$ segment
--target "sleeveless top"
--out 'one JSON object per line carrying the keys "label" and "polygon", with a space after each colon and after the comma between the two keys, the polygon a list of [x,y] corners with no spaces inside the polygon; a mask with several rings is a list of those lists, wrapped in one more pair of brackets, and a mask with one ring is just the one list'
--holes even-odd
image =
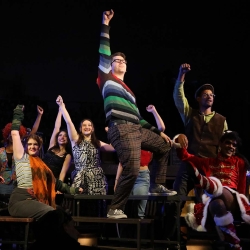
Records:
{"label": "sleeveless top", "polygon": [[101,167],[101,162],[99,152],[100,151],[96,148],[94,146],[90,141],[82,141],[79,145],[75,145],[72,149],[74,160],[75,165],[75,169],[77,172],[81,170],[83,168],[88,168]]}
{"label": "sleeveless top", "polygon": [[82,187],[84,191],[83,190],[83,194],[92,195],[106,195],[108,190],[108,186],[106,177],[101,166],[101,162],[100,158],[99,149],[94,147],[94,145],[89,141],[82,141],[79,145],[75,145],[72,149],[75,164],[75,168],[72,172],[71,176],[72,180],[72,187]]}
{"label": "sleeveless top", "polygon": [[69,154],[66,152],[63,156],[59,156],[54,153],[51,147],[44,155],[43,160],[48,167],[50,168],[53,173],[55,177],[55,178],[59,178],[60,173],[65,159],[67,154]]}

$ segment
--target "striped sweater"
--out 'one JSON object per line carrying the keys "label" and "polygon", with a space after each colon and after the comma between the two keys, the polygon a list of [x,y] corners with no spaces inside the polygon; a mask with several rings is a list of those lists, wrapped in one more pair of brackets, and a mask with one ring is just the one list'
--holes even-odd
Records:
{"label": "striped sweater", "polygon": [[142,127],[149,129],[153,131],[158,134],[160,134],[160,131],[145,120],[141,116],[136,103],[136,99],[134,94],[126,84],[121,80],[112,74],[111,67],[111,63],[110,38],[109,34],[110,26],[102,24],[100,39],[100,46],[99,48],[100,58],[98,70],[98,74],[97,83],[103,98],[104,102],[104,109],[106,116],[106,121],[108,121],[112,118],[122,119],[138,124],[140,123]]}

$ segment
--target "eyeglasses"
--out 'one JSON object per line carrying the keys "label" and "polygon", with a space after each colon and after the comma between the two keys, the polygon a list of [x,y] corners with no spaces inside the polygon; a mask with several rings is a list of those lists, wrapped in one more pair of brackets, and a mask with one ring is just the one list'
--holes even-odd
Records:
{"label": "eyeglasses", "polygon": [[224,143],[227,145],[232,145],[233,147],[237,147],[237,143],[233,143],[232,141],[226,140]]}
{"label": "eyeglasses", "polygon": [[122,59],[115,59],[110,63],[112,64],[114,62],[127,64],[127,61]]}
{"label": "eyeglasses", "polygon": [[204,93],[203,95],[202,93],[202,97],[205,98],[211,97],[214,98],[216,96],[213,94]]}

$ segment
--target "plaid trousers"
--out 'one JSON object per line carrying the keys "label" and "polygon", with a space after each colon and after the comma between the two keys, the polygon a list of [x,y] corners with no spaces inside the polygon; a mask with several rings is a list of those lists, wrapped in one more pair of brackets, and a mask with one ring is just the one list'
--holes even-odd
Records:
{"label": "plaid trousers", "polygon": [[117,153],[119,160],[123,167],[123,170],[118,182],[110,208],[113,209],[120,209],[124,210],[124,207],[130,194],[134,184],[139,172],[140,164],[140,155],[141,149],[151,151],[153,154],[153,158],[157,160],[158,164],[154,166],[151,172],[151,183],[160,183],[165,184],[166,178],[167,167],[169,155],[171,149],[171,145],[167,142],[159,135],[152,131],[151,130],[142,128],[140,124],[119,124],[109,128],[107,136],[109,141],[115,149]]}

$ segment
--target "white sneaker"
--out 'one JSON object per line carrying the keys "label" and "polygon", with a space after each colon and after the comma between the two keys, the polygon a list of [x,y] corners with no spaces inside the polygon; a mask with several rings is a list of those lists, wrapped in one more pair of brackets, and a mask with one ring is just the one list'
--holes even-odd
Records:
{"label": "white sneaker", "polygon": [[154,187],[150,188],[150,194],[164,194],[170,196],[176,195],[177,193],[176,191],[170,190],[163,186],[164,185],[156,184]]}
{"label": "white sneaker", "polygon": [[127,215],[125,214],[124,213],[122,210],[118,209],[112,210],[114,209],[109,209],[107,216],[109,218],[118,219],[127,218]]}

